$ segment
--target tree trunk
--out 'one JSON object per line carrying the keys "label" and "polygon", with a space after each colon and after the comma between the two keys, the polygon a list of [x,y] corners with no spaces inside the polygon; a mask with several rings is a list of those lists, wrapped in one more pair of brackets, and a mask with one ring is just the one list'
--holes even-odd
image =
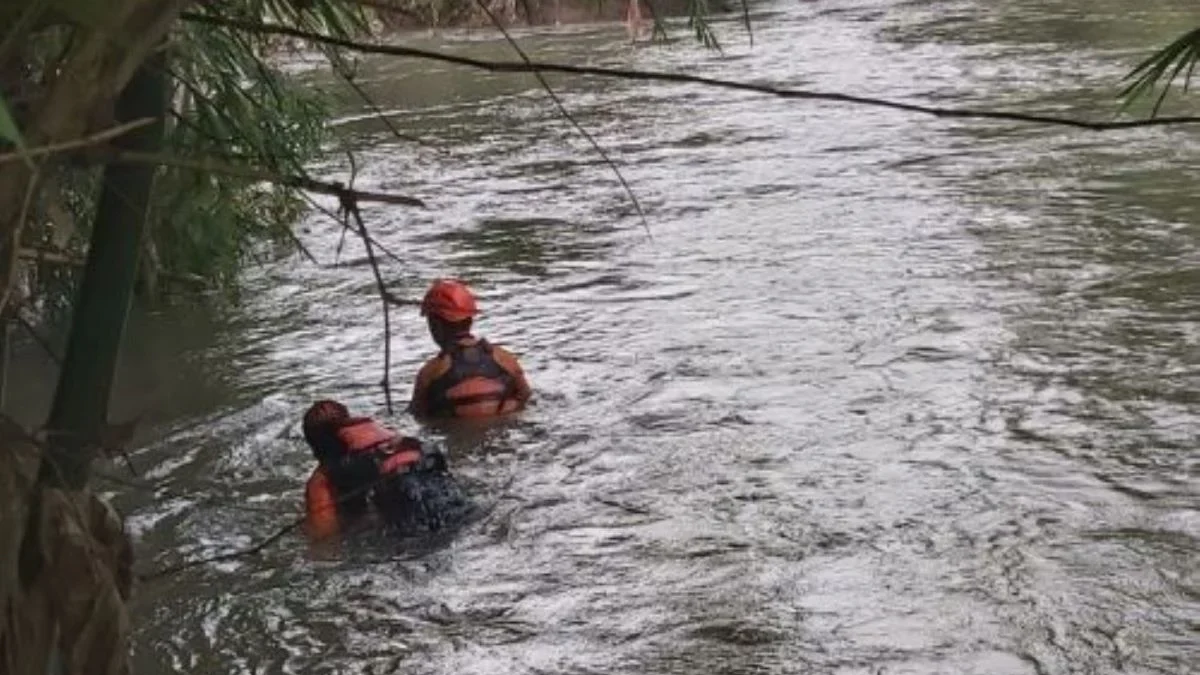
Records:
{"label": "tree trunk", "polygon": [[13,322],[0,319],[0,412],[3,412],[7,402],[9,372],[11,355],[11,341],[13,329]]}
{"label": "tree trunk", "polygon": [[110,507],[88,491],[68,491],[39,487],[36,479],[40,450],[27,433],[8,420],[0,417],[0,498],[0,637],[0,673],[7,675],[128,675],[128,643],[130,627],[125,606],[132,587],[132,550],[120,519]]}
{"label": "tree trunk", "polygon": [[[128,673],[129,623],[124,603],[130,591],[131,550],[118,515],[87,490],[60,490],[47,485],[40,475],[47,465],[44,449],[24,432],[0,416],[0,673],[7,675],[46,675],[49,671],[78,675]],[[106,0],[98,16],[104,25],[76,27],[68,54],[35,79],[45,83],[19,121],[28,146],[73,140],[106,124],[100,117],[155,46],[160,44],[189,0]],[[25,223],[21,217],[34,175],[22,161],[0,164],[0,317],[4,316],[16,273],[15,261]],[[78,375],[60,381],[58,416],[71,418],[71,425],[85,426],[89,418],[103,420],[112,372],[97,365],[91,369],[104,386],[80,384],[91,392],[104,391],[97,404],[101,412],[69,409],[84,398],[62,388],[76,386]],[[70,483],[78,486],[86,475],[87,459],[78,456]],[[104,337],[113,345],[119,338],[127,303],[110,302],[121,314],[115,334]],[[119,225],[140,230],[140,220]],[[88,351],[78,340],[73,352]],[[77,326],[85,325],[77,313]]]}
{"label": "tree trunk", "polygon": [[[88,256],[77,299],[65,358],[47,428],[49,440],[40,448],[33,438],[4,418],[0,418],[0,448],[7,457],[0,465],[0,630],[0,672],[15,675],[44,675],[50,671],[67,675],[127,675],[129,623],[125,603],[131,591],[132,550],[119,515],[85,487],[93,446],[101,435],[122,334],[135,280],[155,169],[151,166],[111,166],[106,169]],[[151,117],[157,121],[117,141],[127,150],[153,152],[160,146],[168,96],[163,51],[157,51],[139,68],[117,99],[116,116],[121,121]]]}
{"label": "tree trunk", "polygon": [[[108,403],[124,326],[134,288],[156,167],[149,165],[111,165],[106,167],[87,259],[73,313],[72,324],[47,428],[49,433],[48,456],[42,465],[41,479],[49,484],[74,489],[83,488],[91,455],[87,448],[95,444],[106,421]],[[164,51],[156,51],[135,74],[116,102],[117,123],[150,117],[156,122],[118,138],[117,143],[122,149],[139,152],[157,152],[161,146],[168,93]]]}

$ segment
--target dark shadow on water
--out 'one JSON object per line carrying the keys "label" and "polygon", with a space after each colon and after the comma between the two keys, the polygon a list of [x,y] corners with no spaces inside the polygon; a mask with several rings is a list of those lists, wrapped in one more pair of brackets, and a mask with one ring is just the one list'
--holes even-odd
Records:
{"label": "dark shadow on water", "polygon": [[444,242],[457,253],[459,264],[464,269],[483,272],[501,269],[523,276],[538,277],[551,276],[556,263],[563,262],[596,260],[612,250],[615,244],[601,239],[613,230],[608,228],[578,224],[557,218],[531,217],[529,218],[485,219],[468,229],[451,230],[431,236],[427,240]]}
{"label": "dark shadow on water", "polygon": [[[133,445],[145,444],[175,423],[220,408],[239,398],[235,390],[237,367],[226,356],[243,343],[243,333],[232,322],[229,310],[216,304],[192,303],[169,304],[155,309],[135,303],[127,319],[110,401],[109,420],[116,422],[141,417]],[[51,356],[22,329],[15,330],[5,412],[27,425],[36,426],[45,422],[59,374],[56,359],[63,353],[69,322],[65,320],[34,326],[49,343],[56,356]]]}

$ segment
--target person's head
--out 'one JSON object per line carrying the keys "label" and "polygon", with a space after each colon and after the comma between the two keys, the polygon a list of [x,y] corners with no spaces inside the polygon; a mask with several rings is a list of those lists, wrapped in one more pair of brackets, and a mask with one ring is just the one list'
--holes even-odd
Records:
{"label": "person's head", "polygon": [[339,452],[340,446],[337,436],[338,427],[350,418],[349,412],[345,405],[339,402],[331,400],[319,400],[311,405],[304,415],[302,424],[303,434],[315,457],[319,460],[334,455]]}
{"label": "person's head", "polygon": [[459,337],[470,333],[474,316],[479,313],[475,297],[467,286],[459,281],[451,279],[437,279],[431,286],[421,303],[421,313],[427,320],[431,337],[441,346],[445,346]]}

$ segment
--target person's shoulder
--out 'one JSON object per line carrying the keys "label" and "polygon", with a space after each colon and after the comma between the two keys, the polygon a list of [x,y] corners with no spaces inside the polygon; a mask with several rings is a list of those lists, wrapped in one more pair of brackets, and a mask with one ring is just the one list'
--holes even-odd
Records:
{"label": "person's shoulder", "polygon": [[502,344],[489,341],[487,343],[493,354],[500,354],[508,356],[512,356],[514,355],[512,351]]}
{"label": "person's shoulder", "polygon": [[437,354],[430,357],[421,365],[420,372],[427,372],[434,371],[445,366],[448,361],[446,354]]}
{"label": "person's shoulder", "polygon": [[492,355],[495,360],[503,365],[509,364],[519,366],[520,362],[518,358],[513,352],[501,345],[489,343]]}
{"label": "person's shoulder", "polygon": [[438,354],[426,360],[418,371],[417,378],[418,382],[429,382],[442,374],[448,370],[450,365],[449,360],[444,354]]}

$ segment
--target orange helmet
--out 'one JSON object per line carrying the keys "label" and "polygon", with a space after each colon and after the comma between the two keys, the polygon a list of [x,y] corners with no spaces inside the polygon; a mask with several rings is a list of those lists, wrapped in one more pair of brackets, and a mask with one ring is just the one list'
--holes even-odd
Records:
{"label": "orange helmet", "polygon": [[339,402],[331,400],[318,400],[306,412],[303,418],[302,428],[305,438],[311,445],[316,443],[323,434],[327,434],[340,423],[349,418],[349,412],[345,405]]}
{"label": "orange helmet", "polygon": [[426,294],[421,305],[421,316],[431,315],[448,322],[455,323],[471,318],[479,312],[475,298],[467,286],[459,281],[451,279],[438,279],[432,285]]}

